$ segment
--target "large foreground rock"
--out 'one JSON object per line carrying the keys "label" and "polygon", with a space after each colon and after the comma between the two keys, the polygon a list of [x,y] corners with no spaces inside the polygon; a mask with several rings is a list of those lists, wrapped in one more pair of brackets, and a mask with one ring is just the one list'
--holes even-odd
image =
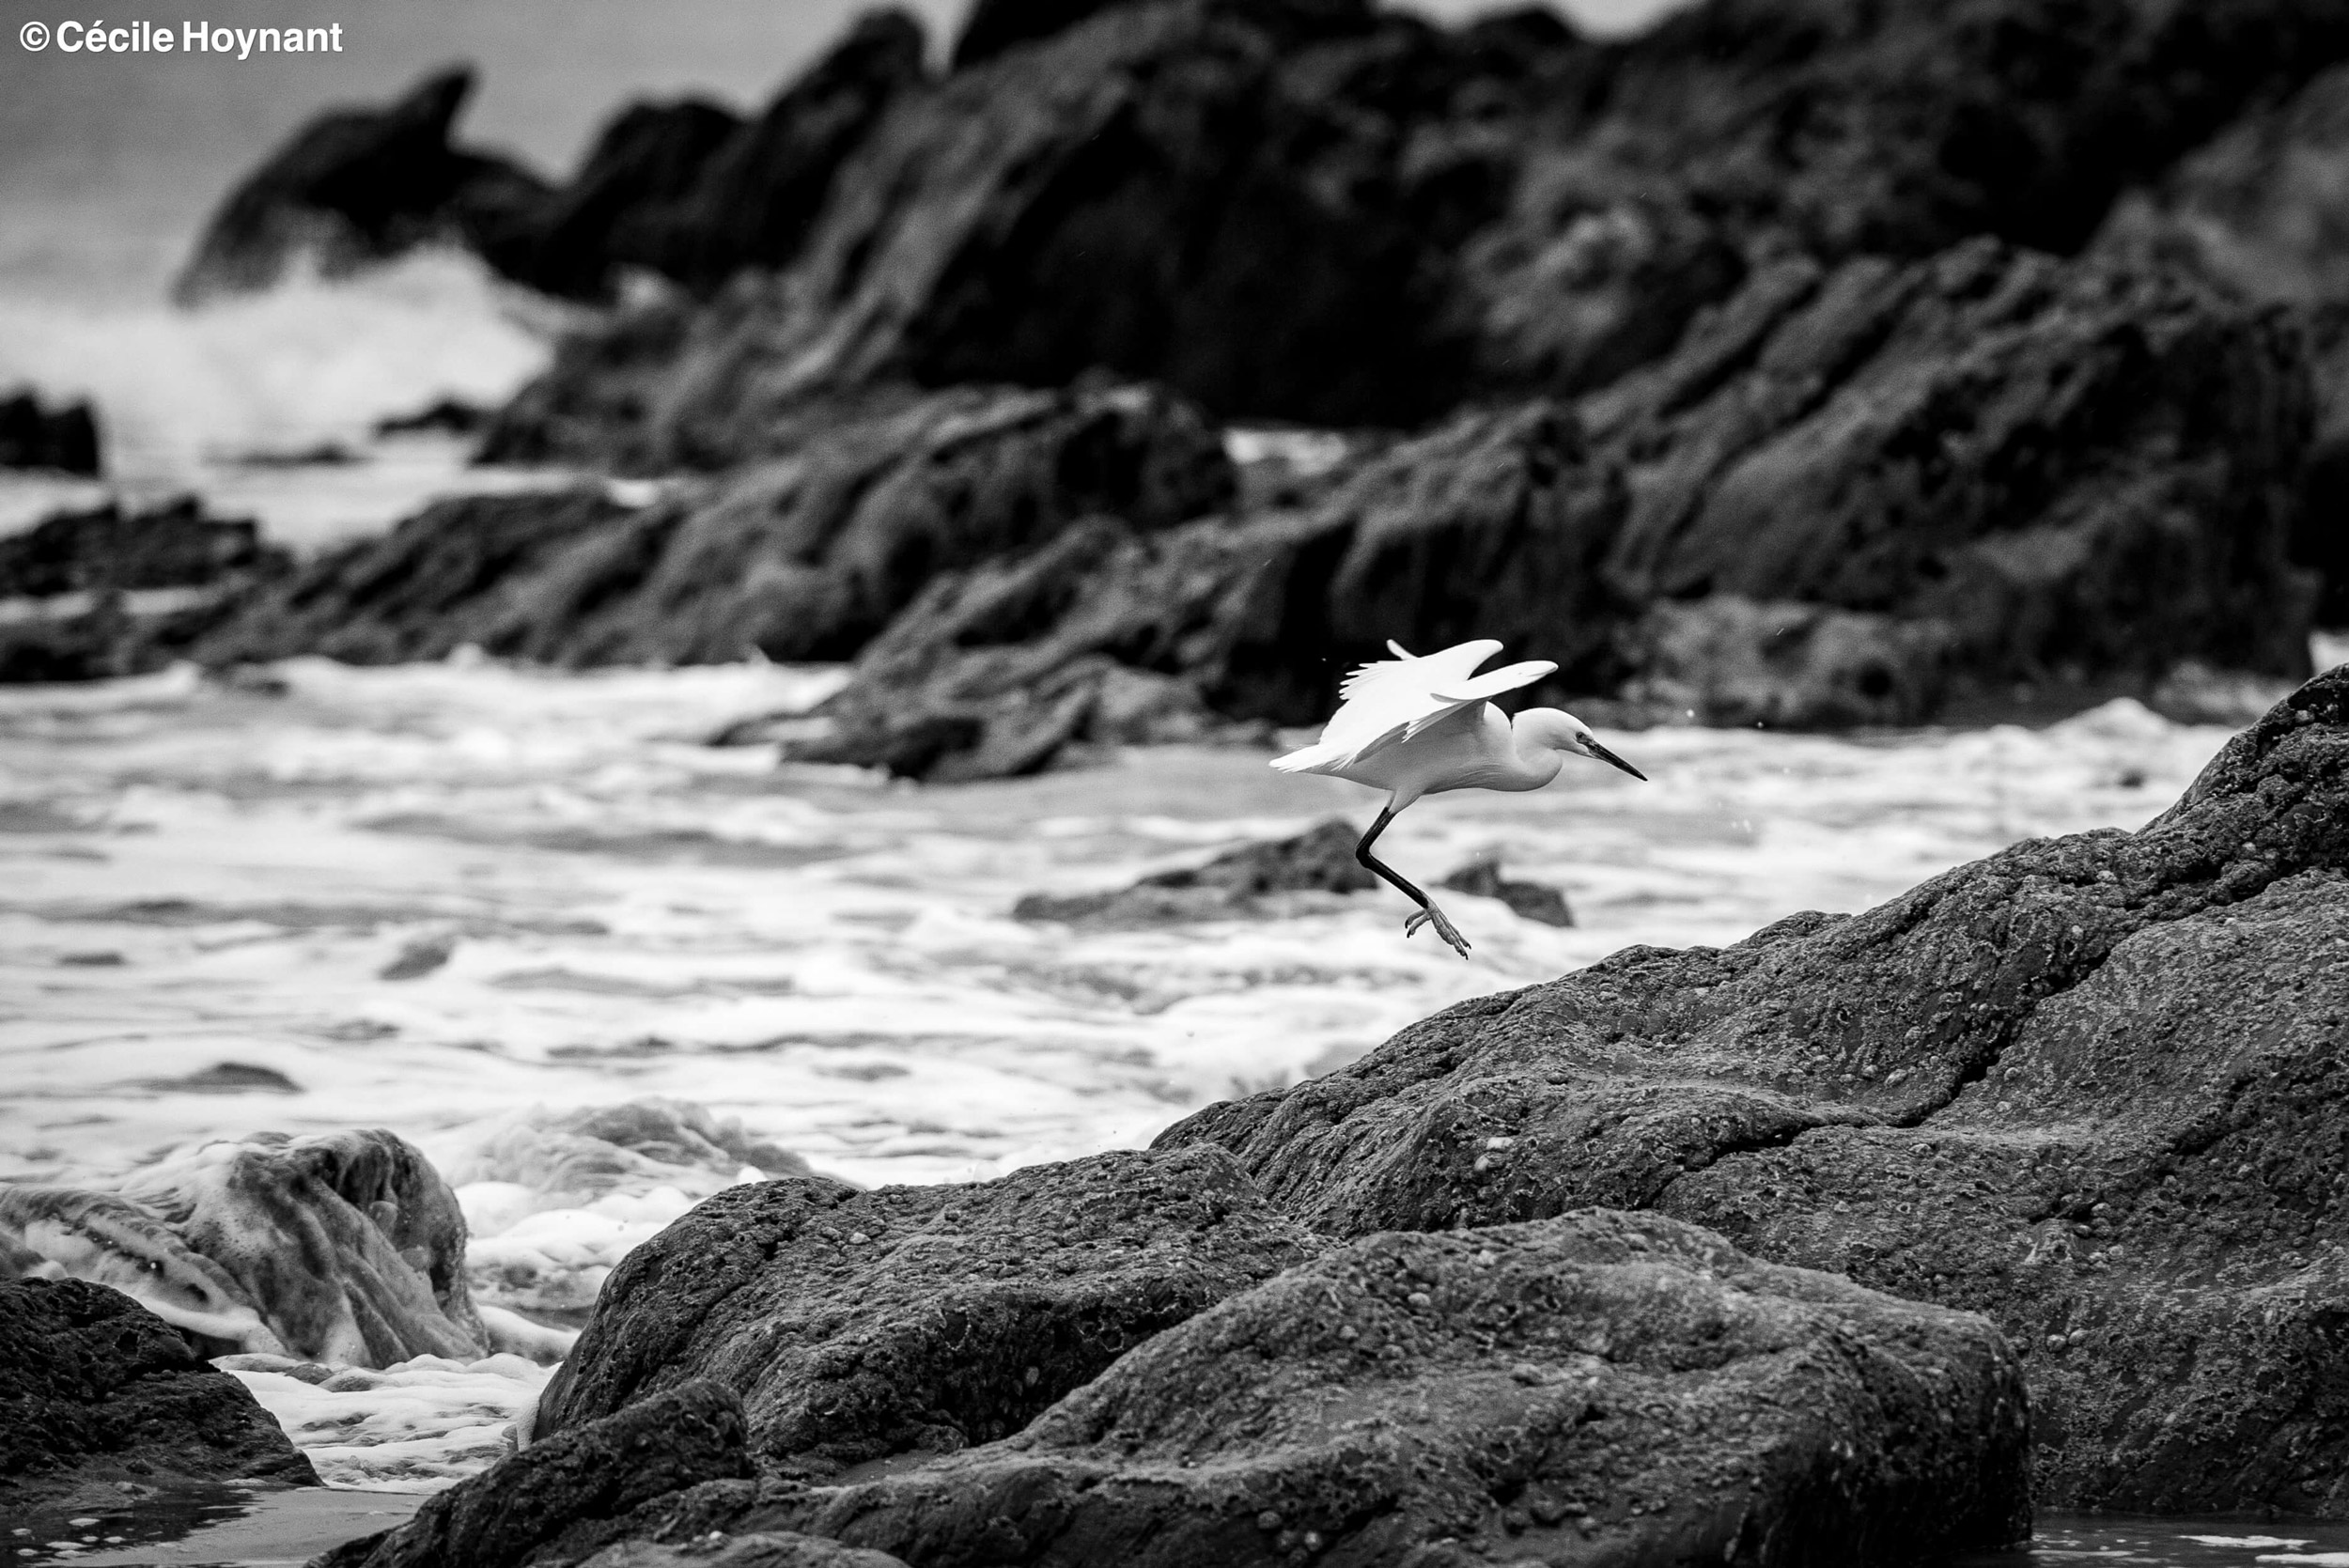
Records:
{"label": "large foreground rock", "polygon": [[2021,844],[1856,917],[1797,914],[1724,951],[1633,949],[1550,984],[1463,1003],[1410,1028],[1361,1061],[1294,1088],[1210,1108],[1163,1134],[1160,1147],[1225,1146],[1302,1222],[1337,1235],[1520,1221],[1595,1203],[1659,1210],[1713,1227],[1766,1259],[1846,1272],[1862,1284],[1988,1313],[2028,1353],[2043,1503],[2173,1511],[2263,1509],[2348,1514],[2349,1409],[2332,1392],[2349,1217],[2341,1026],[2349,994],[2349,668],[2320,675],[2229,744],[2178,805],[2136,833],[2109,831]]}
{"label": "large foreground rock", "polygon": [[1755,1263],[1706,1231],[1660,1218],[1589,1210],[1557,1219],[1448,1235],[1382,1234],[1334,1249],[1158,1334],[1003,1441],[837,1484],[713,1483],[649,1502],[618,1527],[624,1535],[667,1542],[779,1529],[883,1551],[923,1568],[1341,1564],[1901,1561],[2011,1543],[2028,1531],[2028,1417],[2017,1358],[1980,1316],[1882,1296],[1832,1276]]}
{"label": "large foreground rock", "polygon": [[488,1334],[473,1304],[464,1271],[466,1225],[452,1191],[420,1153],[391,1133],[380,1129],[294,1138],[272,1133],[198,1145],[135,1171],[116,1192],[0,1183],[0,1232],[20,1267],[107,1284],[132,1296],[209,1353],[284,1355],[345,1365],[381,1368],[427,1353],[470,1361],[488,1354]]}
{"label": "large foreground rock", "polygon": [[432,242],[457,242],[480,250],[545,196],[542,182],[509,161],[452,146],[449,132],[473,86],[471,70],[457,68],[426,78],[386,109],[337,109],[312,119],[223,199],[173,287],[182,304],[268,287],[304,264],[334,276]]}
{"label": "large foreground rock", "polygon": [[0,1514],[27,1514],[42,1505],[101,1495],[107,1505],[119,1505],[126,1496],[183,1483],[240,1480],[296,1485],[319,1484],[312,1467],[241,1382],[205,1363],[179,1332],[119,1291],[81,1280],[0,1280]]}
{"label": "large foreground rock", "polygon": [[380,537],[334,551],[244,606],[238,616],[196,644],[194,656],[214,663],[316,652],[361,663],[434,658],[468,642],[495,654],[558,663],[729,661],[757,653],[779,660],[848,658],[920,593],[933,574],[1041,543],[1088,514],[1112,513],[1150,531],[1227,505],[1236,481],[1216,435],[1190,407],[1154,389],[1088,386],[1060,394],[962,388],[805,433],[788,454],[634,509],[595,489],[442,502]]}
{"label": "large foreground rock", "polygon": [[609,1280],[587,1330],[539,1400],[537,1433],[568,1432],[690,1378],[710,1377],[739,1392],[748,1413],[752,1448],[768,1467],[807,1475],[911,1452],[945,1452],[1008,1435],[1147,1337],[1307,1257],[1316,1238],[1277,1215],[1218,1150],[1162,1157],[1120,1153],[964,1187],[893,1188],[863,1193],[824,1179],[805,1178],[729,1188],[631,1253]]}

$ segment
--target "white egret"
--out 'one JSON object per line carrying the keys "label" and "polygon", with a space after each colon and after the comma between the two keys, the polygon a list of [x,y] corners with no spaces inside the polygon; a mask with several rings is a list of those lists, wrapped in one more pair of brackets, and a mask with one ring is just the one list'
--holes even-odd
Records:
{"label": "white egret", "polygon": [[1464,788],[1529,792],[1551,783],[1569,755],[1601,761],[1644,781],[1645,775],[1604,747],[1582,722],[1557,708],[1532,708],[1508,719],[1489,700],[1532,684],[1557,668],[1551,660],[1522,661],[1479,675],[1473,672],[1503,646],[1496,640],[1476,640],[1417,658],[1392,641],[1386,645],[1397,658],[1360,666],[1341,685],[1342,703],[1315,743],[1273,760],[1269,766],[1282,771],[1321,773],[1389,791],[1389,800],[1356,848],[1359,862],[1403,893],[1421,908],[1404,926],[1408,937],[1427,923],[1465,959],[1470,946],[1439,908],[1422,891],[1373,856],[1371,847],[1397,814],[1425,795]]}

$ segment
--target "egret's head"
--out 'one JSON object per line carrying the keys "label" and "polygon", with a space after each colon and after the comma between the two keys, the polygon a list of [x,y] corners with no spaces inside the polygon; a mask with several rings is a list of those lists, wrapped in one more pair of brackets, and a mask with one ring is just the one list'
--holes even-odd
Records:
{"label": "egret's head", "polygon": [[1553,708],[1534,708],[1520,714],[1515,722],[1519,733],[1552,750],[1602,762],[1645,782],[1646,775],[1602,745],[1586,724],[1570,714]]}

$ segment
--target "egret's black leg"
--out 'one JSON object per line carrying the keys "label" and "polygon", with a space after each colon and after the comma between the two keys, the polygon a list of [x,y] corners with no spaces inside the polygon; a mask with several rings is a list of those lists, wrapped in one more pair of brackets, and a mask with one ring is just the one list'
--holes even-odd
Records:
{"label": "egret's black leg", "polygon": [[1420,907],[1420,912],[1406,923],[1406,936],[1414,934],[1421,924],[1432,922],[1439,936],[1465,959],[1469,954],[1469,944],[1444,914],[1421,890],[1372,855],[1372,846],[1396,815],[1391,806],[1382,809],[1377,820],[1360,841],[1356,849],[1357,862],[1407,895]]}

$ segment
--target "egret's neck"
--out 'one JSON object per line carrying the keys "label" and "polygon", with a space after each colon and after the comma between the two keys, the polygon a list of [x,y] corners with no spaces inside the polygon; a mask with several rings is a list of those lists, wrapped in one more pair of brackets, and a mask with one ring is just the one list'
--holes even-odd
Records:
{"label": "egret's neck", "polygon": [[1537,735],[1528,734],[1522,727],[1512,724],[1512,778],[1497,787],[1515,790],[1533,790],[1546,786],[1557,776],[1564,761],[1563,754]]}

